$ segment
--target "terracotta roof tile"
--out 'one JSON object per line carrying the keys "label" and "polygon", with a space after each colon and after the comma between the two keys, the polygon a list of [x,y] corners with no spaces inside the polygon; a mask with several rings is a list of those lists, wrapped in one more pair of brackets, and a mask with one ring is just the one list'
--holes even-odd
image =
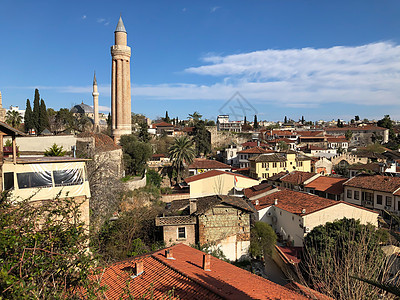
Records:
{"label": "terracotta roof tile", "polygon": [[211,160],[199,158],[195,158],[193,162],[189,165],[189,169],[231,169],[231,166],[215,160]]}
{"label": "terracotta roof tile", "polygon": [[[257,147],[258,145],[258,143],[256,142],[246,142],[242,144],[240,144],[244,147]],[[260,143],[260,146],[263,147],[267,147],[268,145],[264,143]]]}
{"label": "terracotta roof tile", "polygon": [[314,189],[318,191],[322,191],[331,194],[339,195],[343,193],[344,190],[343,183],[347,181],[348,179],[349,178],[320,176],[305,186],[306,188],[310,188]]}
{"label": "terracotta roof tile", "polygon": [[280,181],[280,179],[284,176],[288,174],[288,173],[283,171],[281,172],[280,172],[268,178],[269,181]]}
{"label": "terracotta roof tile", "polygon": [[185,179],[185,182],[188,183],[192,182],[206,178],[217,176],[221,175],[226,174],[233,176],[242,177],[242,178],[253,179],[251,178],[237,173],[233,173],[219,170],[211,170],[200,174],[194,175]]}
{"label": "terracotta roof tile", "polygon": [[[308,298],[293,290],[279,285],[245,270],[211,256],[210,261],[210,271],[205,271],[202,267],[204,253],[198,250],[182,244],[178,244],[166,249],[171,250],[173,259],[167,259],[165,255],[165,249],[146,255],[140,256],[110,265],[102,272],[94,277],[99,280],[101,285],[106,287],[105,294],[108,299],[121,299],[129,291],[131,295],[138,299],[153,292],[154,299],[160,299],[174,288],[174,296],[169,299],[245,299],[306,299]],[[135,265],[139,260],[143,262],[143,272],[138,276],[134,277]]]}
{"label": "terracotta roof tile", "polygon": [[354,187],[385,192],[393,193],[400,189],[400,177],[394,177],[378,175],[371,176],[365,175],[359,175],[348,180],[344,185],[345,186]]}
{"label": "terracotta roof tile", "polygon": [[258,146],[255,147],[246,149],[238,152],[238,154],[256,154],[269,153],[273,153],[277,151],[269,150],[265,150],[265,149]]}
{"label": "terracotta roof tile", "polygon": [[317,174],[309,172],[297,171],[292,171],[292,172],[281,178],[280,181],[283,182],[291,183],[296,184],[303,184],[303,183]]}
{"label": "terracotta roof tile", "polygon": [[159,123],[153,124],[153,126],[158,127],[175,127],[171,124],[163,121]]}
{"label": "terracotta roof tile", "polygon": [[369,163],[365,164],[361,164],[349,166],[349,169],[352,170],[369,170],[378,173],[381,171],[381,168],[379,163]]}
{"label": "terracotta roof tile", "polygon": [[[340,203],[339,201],[332,200],[320,197],[306,193],[293,191],[289,190],[281,190],[266,196],[262,197],[257,200],[259,204],[254,207],[259,210],[265,207],[273,205],[284,210],[294,214],[301,215],[306,215],[331,206]],[[274,205],[276,199],[277,201],[277,205]],[[251,203],[255,204],[254,199]],[[305,209],[305,213],[303,213],[303,209]]]}
{"label": "terracotta roof tile", "polygon": [[284,162],[287,160],[285,156],[280,153],[275,153],[271,154],[260,154],[260,155],[249,158],[249,161],[262,162]]}
{"label": "terracotta roof tile", "polygon": [[273,189],[272,185],[271,185],[267,183],[261,183],[261,184],[253,186],[249,188],[244,189],[244,195],[248,198],[261,194],[270,190]]}

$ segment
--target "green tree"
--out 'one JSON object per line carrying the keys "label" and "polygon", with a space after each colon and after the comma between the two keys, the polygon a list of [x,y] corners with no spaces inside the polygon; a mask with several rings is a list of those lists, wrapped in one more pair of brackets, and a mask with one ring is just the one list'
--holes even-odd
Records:
{"label": "green tree", "polygon": [[168,123],[170,123],[171,120],[170,119],[168,113],[168,111],[166,111],[165,118],[163,120]]}
{"label": "green tree", "polygon": [[67,152],[63,150],[63,146],[58,146],[55,142],[49,149],[45,150],[44,155],[45,156],[64,156],[66,153]]}
{"label": "green tree", "polygon": [[257,119],[257,115],[254,115],[254,126],[253,124],[254,129],[258,129],[259,127],[258,120]]}
{"label": "green tree", "polygon": [[121,136],[120,143],[122,147],[125,167],[125,169],[128,175],[138,175],[143,174],[147,163],[152,154],[152,148],[150,144],[144,142],[138,141],[136,137],[132,135],[125,135]]}
{"label": "green tree", "polygon": [[15,128],[20,125],[22,121],[22,117],[18,111],[14,110],[10,110],[8,111],[7,111],[5,120],[7,124],[8,124]]}
{"label": "green tree", "polygon": [[360,121],[360,117],[357,115],[356,115],[354,120],[357,122]]}
{"label": "green tree", "polygon": [[24,122],[25,132],[28,132],[29,130],[34,128],[34,126],[32,120],[32,114],[33,114],[31,106],[30,101],[31,100],[27,99],[26,104],[26,106],[24,118]]}
{"label": "green tree", "polygon": [[248,124],[247,123],[247,119],[245,115],[244,117],[244,125]]}
{"label": "green tree", "polygon": [[162,176],[156,171],[154,170],[148,170],[146,174],[146,183],[149,184],[156,186],[158,188],[160,188],[162,180]]}
{"label": "green tree", "polygon": [[40,130],[39,132],[40,126],[39,120],[40,116],[40,97],[39,90],[37,89],[35,89],[34,102],[33,106],[32,119],[32,125],[36,132],[36,134],[40,134]]}
{"label": "green tree", "polygon": [[45,103],[43,99],[41,99],[39,111],[39,124],[38,133],[44,132],[42,131],[47,128],[49,128],[49,120]]}
{"label": "green tree", "polygon": [[173,167],[176,171],[177,177],[177,181],[180,182],[182,177],[182,173],[184,172],[185,168],[185,163],[188,165],[192,163],[195,157],[195,151],[194,147],[193,142],[188,136],[183,136],[175,139],[173,144],[169,147],[169,156],[172,162]]}
{"label": "green tree", "polygon": [[279,141],[278,144],[278,148],[281,150],[288,150],[289,146],[288,145],[285,141]]}
{"label": "green tree", "polygon": [[347,130],[345,134],[345,136],[346,140],[350,141],[352,137],[353,133],[351,130]]}
{"label": "green tree", "polygon": [[262,257],[271,256],[276,243],[277,237],[274,231],[271,226],[263,222],[259,221],[255,222],[254,226],[251,228],[250,245],[249,251],[253,257]]}
{"label": "green tree", "polygon": [[300,267],[303,277],[306,281],[313,289],[337,299],[371,299],[378,298],[380,290],[365,283],[352,278],[351,276],[366,277],[372,280],[383,279],[388,275],[386,272],[385,257],[380,247],[380,236],[373,225],[362,225],[359,220],[349,219],[344,218],[340,220],[328,223],[316,227],[304,238],[304,249]]}
{"label": "green tree", "polygon": [[81,204],[73,199],[57,199],[45,202],[40,205],[36,202],[31,204],[28,200],[16,202],[8,199],[7,195],[3,193],[0,202],[0,293],[2,299],[73,299],[84,288],[88,293],[88,297],[98,291],[98,285],[90,280],[90,276],[96,268],[96,256],[87,251],[88,239],[87,228],[80,218],[80,208]]}
{"label": "green tree", "polygon": [[382,119],[377,122],[377,126],[389,129],[389,139],[395,139],[395,134],[393,128],[393,124],[392,120],[391,120],[389,115],[385,115],[383,119]]}
{"label": "green tree", "polygon": [[305,120],[304,116],[302,116],[301,121],[302,124],[305,124]]}
{"label": "green tree", "polygon": [[284,119],[284,123],[285,125],[288,121],[287,116],[285,116]]}
{"label": "green tree", "polygon": [[199,112],[195,111],[193,114],[189,114],[189,117],[193,119],[195,125],[202,117],[202,116]]}
{"label": "green tree", "polygon": [[148,131],[148,128],[147,123],[143,122],[139,124],[141,125],[140,126],[138,136],[139,140],[146,143],[150,141],[150,135]]}
{"label": "green tree", "polygon": [[213,120],[207,120],[206,118],[205,125],[208,126],[215,126],[215,121]]}
{"label": "green tree", "polygon": [[196,122],[194,126],[193,133],[193,140],[195,144],[196,154],[198,155],[202,154],[206,155],[211,152],[211,136],[210,132],[206,129],[205,124],[203,120],[199,120],[201,121]]}
{"label": "green tree", "polygon": [[75,118],[73,114],[69,109],[65,108],[61,108],[56,114],[55,119],[57,130],[58,131],[66,129],[72,129],[74,128]]}

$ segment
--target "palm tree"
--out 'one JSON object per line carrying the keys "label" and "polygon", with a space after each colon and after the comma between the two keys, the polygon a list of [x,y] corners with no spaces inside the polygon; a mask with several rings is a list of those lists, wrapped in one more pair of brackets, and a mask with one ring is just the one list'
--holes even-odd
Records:
{"label": "palm tree", "polygon": [[183,136],[175,139],[174,143],[169,147],[169,156],[172,161],[172,164],[175,169],[177,173],[177,182],[181,181],[182,172],[184,171],[185,167],[185,163],[189,165],[192,163],[195,157],[195,151],[194,147],[193,140],[187,136]]}
{"label": "palm tree", "polygon": [[22,117],[18,111],[14,110],[8,110],[6,114],[6,123],[7,123],[13,127],[16,127],[21,124],[22,120]]}

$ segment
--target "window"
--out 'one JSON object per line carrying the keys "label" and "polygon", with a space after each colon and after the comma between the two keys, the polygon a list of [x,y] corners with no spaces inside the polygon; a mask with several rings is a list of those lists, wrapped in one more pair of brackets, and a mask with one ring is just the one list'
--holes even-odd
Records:
{"label": "window", "polygon": [[280,162],[280,167],[286,167],[286,162]]}
{"label": "window", "polygon": [[14,189],[14,173],[12,172],[7,172],[3,174],[4,186],[4,190],[10,190]]}
{"label": "window", "polygon": [[17,176],[18,187],[21,189],[27,188],[42,187],[52,187],[52,183],[51,172],[47,171],[43,171],[45,172],[34,172],[18,173]]}
{"label": "window", "polygon": [[276,168],[277,166],[277,162],[273,162],[273,166],[271,167]]}
{"label": "window", "polygon": [[363,196],[365,201],[371,201],[372,203],[373,198],[373,194],[368,192],[363,192]]}
{"label": "window", "polygon": [[54,180],[55,182],[55,186],[62,186],[79,185],[83,183],[82,169],[68,169],[64,170],[61,170],[53,171]]}
{"label": "window", "polygon": [[383,199],[382,195],[377,195],[376,200],[377,200],[377,204],[380,205],[382,205],[382,197]]}
{"label": "window", "polygon": [[391,207],[392,205],[392,197],[388,196],[386,196],[386,206],[387,206]]}
{"label": "window", "polygon": [[352,199],[352,190],[348,189],[347,192],[347,198]]}
{"label": "window", "polygon": [[358,191],[354,191],[354,199],[356,200],[360,200],[360,192]]}
{"label": "window", "polygon": [[186,239],[186,228],[184,227],[178,227],[178,239]]}
{"label": "window", "polygon": [[299,167],[303,167],[303,162],[302,161],[298,161],[297,163],[296,161],[296,166]]}

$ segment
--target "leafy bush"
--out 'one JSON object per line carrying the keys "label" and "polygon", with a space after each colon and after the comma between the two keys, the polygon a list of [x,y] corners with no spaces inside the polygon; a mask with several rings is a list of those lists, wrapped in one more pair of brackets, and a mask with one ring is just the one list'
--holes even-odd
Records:
{"label": "leafy bush", "polygon": [[162,176],[157,172],[153,170],[148,170],[146,176],[146,183],[149,185],[153,185],[159,188],[161,188],[160,187],[162,180]]}

